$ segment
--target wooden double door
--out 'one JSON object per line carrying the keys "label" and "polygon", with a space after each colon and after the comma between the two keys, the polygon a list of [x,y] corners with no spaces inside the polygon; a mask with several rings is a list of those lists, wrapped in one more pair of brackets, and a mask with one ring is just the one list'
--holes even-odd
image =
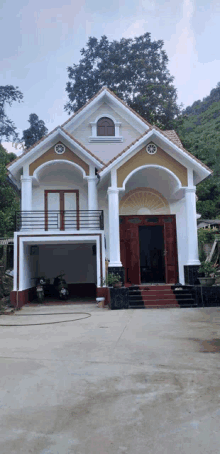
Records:
{"label": "wooden double door", "polygon": [[56,228],[63,230],[74,228],[79,229],[79,190],[44,190],[45,206],[45,230]]}
{"label": "wooden double door", "polygon": [[120,238],[121,260],[125,270],[125,282],[134,284],[155,283],[161,283],[174,284],[178,282],[178,264],[176,234],[176,222],[175,215],[143,216],[134,215],[130,216],[120,216]]}

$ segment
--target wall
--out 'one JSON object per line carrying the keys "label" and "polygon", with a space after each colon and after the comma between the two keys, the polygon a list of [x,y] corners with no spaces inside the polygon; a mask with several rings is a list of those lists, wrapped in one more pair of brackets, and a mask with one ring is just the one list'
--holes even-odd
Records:
{"label": "wall", "polygon": [[158,147],[156,154],[151,155],[146,152],[146,147],[143,147],[141,150],[129,159],[117,169],[117,175],[118,187],[122,187],[124,181],[127,176],[135,169],[144,165],[158,165],[167,168],[173,172],[180,180],[183,186],[187,186],[188,182],[187,181],[187,169],[159,147]]}
{"label": "wall", "polygon": [[[123,118],[114,110],[107,104],[103,103],[98,109],[81,123],[77,128],[72,131],[70,131],[76,139],[83,143],[88,149],[98,157],[105,163],[112,159],[115,156],[134,141],[137,138],[142,134],[135,129]],[[89,138],[92,134],[90,122],[94,122],[99,114],[100,115],[107,116],[108,114],[113,116],[115,120],[121,122],[120,131],[120,136],[123,136],[123,143],[90,143]]]}
{"label": "wall", "polygon": [[65,274],[64,279],[69,283],[96,283],[96,256],[92,252],[92,244],[66,244],[60,245],[56,244],[40,245],[39,248],[38,275],[43,275],[47,278],[51,278],[51,283],[53,283],[53,279],[63,271]]}
{"label": "wall", "polygon": [[67,147],[66,148],[65,153],[60,155],[56,153],[53,146],[46,152],[30,164],[29,169],[30,175],[32,176],[34,172],[34,170],[38,168],[41,165],[49,161],[57,160],[61,160],[65,159],[65,160],[73,162],[77,164],[85,170],[87,176],[88,174],[89,176],[89,165],[82,160],[81,158]]}
{"label": "wall", "polygon": [[32,188],[32,210],[40,210],[44,211],[44,189],[79,189],[79,206],[80,210],[88,210],[87,198],[88,200],[88,188],[87,181],[83,179],[82,175],[79,174],[79,172],[71,172],[61,168],[57,167],[57,170],[49,170],[49,167],[42,175],[39,181],[41,186]]}

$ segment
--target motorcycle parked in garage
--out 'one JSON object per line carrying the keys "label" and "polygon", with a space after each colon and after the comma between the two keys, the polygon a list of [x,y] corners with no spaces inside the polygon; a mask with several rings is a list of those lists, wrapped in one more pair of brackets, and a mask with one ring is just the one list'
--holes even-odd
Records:
{"label": "motorcycle parked in garage", "polygon": [[31,278],[36,280],[36,293],[38,302],[41,303],[44,301],[45,295],[45,287],[47,283],[45,278],[43,277],[37,277],[33,278]]}
{"label": "motorcycle parked in garage", "polygon": [[67,300],[68,296],[69,296],[68,285],[63,277],[65,274],[65,273],[57,276],[54,280],[54,285],[55,291],[59,294],[59,298],[62,300]]}

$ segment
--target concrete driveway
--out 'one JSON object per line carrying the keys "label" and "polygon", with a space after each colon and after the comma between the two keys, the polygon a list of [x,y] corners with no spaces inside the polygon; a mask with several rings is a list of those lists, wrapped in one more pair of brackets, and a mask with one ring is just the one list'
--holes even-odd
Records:
{"label": "concrete driveway", "polygon": [[[0,376],[1,380],[0,403],[1,424],[0,453],[5,454],[150,454],[220,454],[220,365],[219,361],[220,343],[220,308],[192,309],[138,310],[108,311],[91,304],[81,306],[25,307],[14,316],[0,316],[0,324],[17,324],[21,325],[0,327]],[[88,316],[80,314],[68,314],[68,312],[89,312],[92,317],[70,322],[64,321]],[[58,322],[62,323],[39,325],[35,323]],[[30,326],[20,326],[28,323],[35,324]]]}

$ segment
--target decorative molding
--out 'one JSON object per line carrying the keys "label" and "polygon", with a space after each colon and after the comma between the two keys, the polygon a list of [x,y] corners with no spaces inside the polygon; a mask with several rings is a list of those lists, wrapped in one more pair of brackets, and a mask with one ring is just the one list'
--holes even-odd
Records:
{"label": "decorative molding", "polygon": [[96,143],[100,142],[105,143],[118,143],[123,142],[123,137],[121,136],[115,137],[117,136],[90,136],[89,138],[89,142],[92,143]]}
{"label": "decorative molding", "polygon": [[166,199],[157,191],[153,189],[149,188],[137,188],[130,191],[123,196],[119,204],[119,215],[143,215],[170,214],[170,208],[168,203]]}

